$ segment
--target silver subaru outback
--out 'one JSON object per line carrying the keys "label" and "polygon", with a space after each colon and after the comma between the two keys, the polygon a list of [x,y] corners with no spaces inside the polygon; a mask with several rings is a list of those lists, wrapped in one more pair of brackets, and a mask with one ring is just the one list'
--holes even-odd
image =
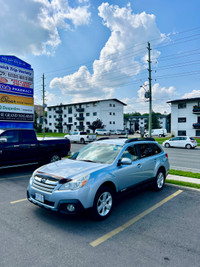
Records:
{"label": "silver subaru outback", "polygon": [[114,200],[117,194],[135,187],[139,187],[144,184],[153,184],[155,190],[159,191],[163,188],[169,169],[169,163],[167,154],[163,150],[160,145],[151,138],[147,138],[142,140],[136,139],[109,139],[96,141],[83,147],[81,150],[73,154],[69,159],[65,159],[45,165],[35,170],[29,182],[27,190],[27,196],[29,201],[37,205],[51,210],[69,214],[74,214],[86,209],[90,209],[94,218],[100,220],[107,218],[110,214],[113,208]]}

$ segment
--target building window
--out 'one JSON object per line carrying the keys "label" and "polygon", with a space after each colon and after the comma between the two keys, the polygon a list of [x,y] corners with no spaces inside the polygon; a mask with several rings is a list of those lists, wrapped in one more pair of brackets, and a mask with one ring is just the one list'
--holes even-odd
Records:
{"label": "building window", "polygon": [[186,103],[179,103],[178,105],[178,109],[185,109],[186,107]]}
{"label": "building window", "polygon": [[112,104],[109,104],[110,107],[112,107]]}
{"label": "building window", "polygon": [[69,117],[68,120],[69,123],[72,123],[72,117]]}
{"label": "building window", "polygon": [[90,116],[90,113],[86,113],[86,116]]}
{"label": "building window", "polygon": [[113,124],[115,124],[115,121],[113,121]]}
{"label": "building window", "polygon": [[200,136],[200,130],[196,130],[196,136]]}
{"label": "building window", "polygon": [[178,118],[178,123],[185,123],[186,121],[186,117],[182,117]]}
{"label": "building window", "polygon": [[68,107],[68,114],[72,114],[72,107]]}
{"label": "building window", "polygon": [[111,124],[112,124],[111,120],[110,123]]}
{"label": "building window", "polygon": [[115,107],[115,104],[113,104],[113,107]]}
{"label": "building window", "polygon": [[112,115],[112,112],[108,113],[111,115]]}
{"label": "building window", "polygon": [[77,125],[77,122],[74,122],[74,125]]}
{"label": "building window", "polygon": [[86,125],[90,125],[90,122],[86,122]]}
{"label": "building window", "polygon": [[66,116],[68,115],[64,114],[64,118],[68,117]]}
{"label": "building window", "polygon": [[115,116],[115,112],[113,112],[114,117]]}
{"label": "building window", "polygon": [[51,108],[49,108],[49,111],[51,111]]}
{"label": "building window", "polygon": [[178,132],[178,136],[186,136],[186,131],[184,130],[179,130]]}
{"label": "building window", "polygon": [[54,115],[54,118],[56,118],[56,115]]}
{"label": "building window", "polygon": [[49,118],[51,118],[51,115],[49,115]]}
{"label": "building window", "polygon": [[51,124],[53,123],[49,123],[49,126],[53,125]]}
{"label": "building window", "polygon": [[93,116],[97,116],[97,112],[93,112]]}

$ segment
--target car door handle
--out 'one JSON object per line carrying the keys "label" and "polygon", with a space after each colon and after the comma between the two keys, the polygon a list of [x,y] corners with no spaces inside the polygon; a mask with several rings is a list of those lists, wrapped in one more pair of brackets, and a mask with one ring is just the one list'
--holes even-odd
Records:
{"label": "car door handle", "polygon": [[137,167],[140,168],[143,166],[140,164],[138,164]]}
{"label": "car door handle", "polygon": [[14,145],[14,148],[18,148],[20,146],[18,145]]}

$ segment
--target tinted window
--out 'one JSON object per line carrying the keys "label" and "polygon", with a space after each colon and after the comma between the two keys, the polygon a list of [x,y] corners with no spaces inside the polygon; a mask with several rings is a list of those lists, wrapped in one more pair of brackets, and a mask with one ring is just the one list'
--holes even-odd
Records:
{"label": "tinted window", "polygon": [[14,131],[10,130],[12,131],[7,131],[3,133],[2,132],[1,138],[6,138],[7,140],[7,142],[12,143],[19,142],[19,135],[18,131]]}
{"label": "tinted window", "polygon": [[154,144],[151,144],[153,155],[155,155],[161,153],[162,150],[161,149],[158,145]]}
{"label": "tinted window", "polygon": [[152,155],[153,155],[153,150],[150,144],[141,144],[137,145],[139,146],[141,158],[148,157]]}
{"label": "tinted window", "polygon": [[21,133],[22,143],[30,143],[35,141],[36,139],[35,132],[33,131],[22,131]]}

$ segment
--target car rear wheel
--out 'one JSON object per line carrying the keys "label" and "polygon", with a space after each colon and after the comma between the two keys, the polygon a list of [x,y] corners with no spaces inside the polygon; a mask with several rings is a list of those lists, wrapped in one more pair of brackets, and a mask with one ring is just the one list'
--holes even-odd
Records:
{"label": "car rear wheel", "polygon": [[81,145],[82,144],[86,143],[85,142],[85,141],[82,137],[80,140]]}
{"label": "car rear wheel", "polygon": [[188,143],[185,147],[188,149],[191,149],[193,147],[189,144]]}
{"label": "car rear wheel", "polygon": [[111,213],[113,206],[114,199],[114,195],[113,191],[110,187],[106,186],[102,186],[98,191],[95,197],[95,198],[92,210],[92,215],[94,219],[99,220],[103,220],[107,218]]}
{"label": "car rear wheel", "polygon": [[170,147],[170,144],[169,143],[165,143],[165,147],[168,148]]}
{"label": "car rear wheel", "polygon": [[159,170],[156,176],[156,178],[154,186],[155,190],[158,191],[162,190],[164,186],[165,182],[165,175],[163,171],[164,170]]}
{"label": "car rear wheel", "polygon": [[56,152],[54,153],[52,153],[49,159],[50,164],[51,163],[57,161],[61,159],[60,155]]}

